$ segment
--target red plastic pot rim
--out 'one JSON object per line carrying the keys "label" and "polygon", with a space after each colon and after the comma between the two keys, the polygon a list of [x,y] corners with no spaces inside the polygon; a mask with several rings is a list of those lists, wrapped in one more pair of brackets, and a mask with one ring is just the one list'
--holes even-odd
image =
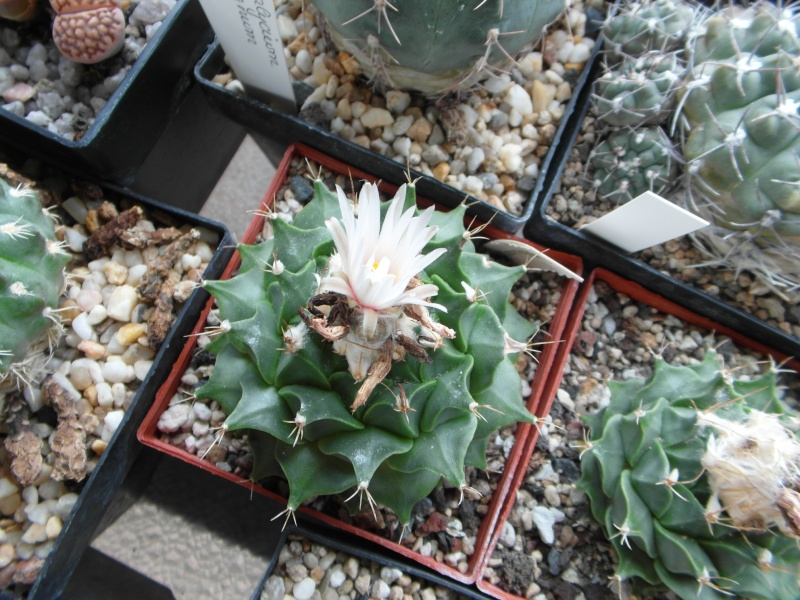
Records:
{"label": "red plastic pot rim", "polygon": [[[521,423],[515,433],[516,443],[506,462],[506,468],[493,495],[489,509],[482,522],[475,545],[475,553],[470,557],[466,574],[430,557],[425,557],[406,547],[306,507],[299,510],[331,526],[340,528],[400,554],[456,581],[471,584],[478,580],[485,560],[483,555],[496,524],[504,498],[511,488],[512,475],[519,471],[516,467],[530,434],[531,425]],[[245,480],[164,441],[157,437],[157,422],[179,386],[181,377],[191,360],[199,335],[205,327],[206,319],[213,305],[212,298],[206,305],[173,368],[169,378],[158,391],[152,406],[137,433],[139,441],[144,444],[265,496],[279,503],[285,503],[286,499],[263,488],[249,480]],[[266,212],[288,175],[292,159],[299,157],[313,161],[339,174],[350,174],[353,178],[375,181],[373,177],[301,144],[296,144],[289,147],[277,168],[275,176],[261,204],[259,213],[253,218],[242,239],[243,245],[255,242],[263,227]],[[540,405],[549,407],[553,399],[543,399],[543,395],[548,389],[550,371],[561,371],[564,363],[558,363],[558,357],[567,358],[568,353],[564,352],[565,343],[546,343],[539,357],[537,371],[531,386],[531,394],[526,405],[531,412],[540,415]],[[562,341],[572,305],[578,290],[578,281],[565,278],[556,312],[548,327],[549,337]],[[554,251],[547,254],[577,274],[582,273],[582,262],[578,257]],[[542,247],[488,225],[482,233],[493,238],[514,239],[543,251]],[[220,279],[227,279],[235,273],[241,262],[239,253],[235,252]],[[394,193],[396,186],[379,182],[379,188],[386,193]],[[418,197],[420,205],[427,206],[435,203]],[[480,224],[470,221],[470,228]]]}
{"label": "red plastic pot rim", "polygon": [[[564,333],[565,343],[560,345],[554,364],[566,365],[575,338],[581,327],[586,307],[594,282],[604,282],[617,292],[623,293],[635,300],[643,302],[662,312],[676,317],[690,324],[728,337],[741,346],[772,357],[783,365],[800,372],[800,361],[777,351],[742,334],[694,312],[647,289],[643,286],[602,268],[598,268],[591,271],[579,290]],[[497,545],[502,528],[515,504],[516,498],[508,493],[499,515],[482,563],[478,570],[480,575],[476,582],[477,587],[486,594],[501,600],[523,600],[525,599],[505,591],[484,579],[483,575],[493,552]],[[551,369],[544,387],[542,398],[545,403],[537,407],[536,416],[543,419],[548,414],[563,375],[561,370]],[[538,437],[538,430],[526,440],[520,456],[516,471],[510,484],[511,489],[518,489],[524,477]]]}

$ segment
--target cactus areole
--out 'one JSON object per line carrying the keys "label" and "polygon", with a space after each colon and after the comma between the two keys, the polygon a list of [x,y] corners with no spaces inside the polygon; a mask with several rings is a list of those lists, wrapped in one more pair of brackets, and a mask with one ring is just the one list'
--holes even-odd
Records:
{"label": "cactus areole", "polygon": [[565,2],[561,0],[401,0],[392,3],[388,0],[311,0],[322,16],[335,46],[356,58],[364,73],[380,88],[409,89],[431,94],[467,89],[487,73],[511,61],[518,52],[538,39],[546,27],[564,10]]}
{"label": "cactus areole", "polygon": [[775,365],[760,376],[736,378],[736,371],[725,369],[716,353],[709,351],[702,363],[690,366],[670,366],[659,359],[650,378],[610,383],[611,398],[608,406],[588,419],[592,434],[582,453],[582,478],[579,485],[588,495],[593,515],[602,525],[613,546],[619,562],[615,580],[636,579],[647,584],[665,586],[685,600],[742,597],[769,600],[797,600],[800,581],[800,445],[797,438],[798,418],[786,413],[777,393]]}
{"label": "cactus areole", "polygon": [[526,268],[500,266],[477,253],[463,224],[465,206],[444,214],[430,209],[417,213],[414,185],[402,186],[392,201],[381,205],[376,186],[365,183],[354,206],[340,189],[333,193],[317,180],[313,200],[290,222],[273,219],[274,237],[257,245],[240,247],[242,266],[234,278],[204,284],[216,299],[222,323],[206,349],[216,354],[216,365],[208,382],[196,392],[198,397],[216,400],[228,415],[223,429],[246,432],[254,457],[253,480],[279,475],[289,483],[287,516],[314,496],[343,494],[352,507],[380,504],[392,510],[404,524],[410,521],[412,507],[444,479],[462,490],[466,488],[465,465],[486,468],[485,449],[491,432],[509,423],[533,420],[524,405],[514,359],[525,346],[510,338],[526,341],[536,329],[507,302],[511,288]]}

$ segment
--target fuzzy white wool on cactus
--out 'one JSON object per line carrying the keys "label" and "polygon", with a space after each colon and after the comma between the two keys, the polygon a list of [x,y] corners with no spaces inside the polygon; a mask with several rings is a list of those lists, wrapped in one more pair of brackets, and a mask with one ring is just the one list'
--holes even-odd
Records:
{"label": "fuzzy white wool on cactus", "polygon": [[336,187],[343,220],[327,219],[326,224],[333,237],[337,252],[331,259],[328,272],[320,281],[320,291],[344,294],[355,305],[363,311],[362,334],[368,340],[376,335],[380,316],[399,316],[402,311],[398,309],[406,305],[418,305],[446,310],[443,306],[427,300],[439,292],[435,284],[416,284],[415,277],[446,251],[441,248],[422,255],[423,248],[435,235],[437,228],[428,226],[433,210],[432,206],[416,217],[414,206],[403,212],[403,202],[406,195],[406,185],[400,187],[391,202],[381,224],[380,201],[377,186],[366,182],[359,193],[357,207],[352,206],[341,188]]}

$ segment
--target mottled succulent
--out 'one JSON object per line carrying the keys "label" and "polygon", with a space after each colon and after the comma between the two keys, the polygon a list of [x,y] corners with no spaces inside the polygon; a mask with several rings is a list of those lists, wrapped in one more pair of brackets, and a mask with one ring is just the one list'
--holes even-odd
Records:
{"label": "mottled succulent", "polygon": [[635,56],[650,51],[667,51],[677,49],[683,42],[695,20],[695,6],[681,0],[646,0],[641,2],[623,1],[616,10],[610,13],[603,26],[604,49],[607,54],[615,60],[620,60],[626,56]]}
{"label": "mottled succulent", "polygon": [[60,52],[66,57],[76,62],[88,64],[93,64],[115,55],[121,50],[124,44],[126,23],[124,14],[120,7],[121,2],[116,0],[50,0],[51,5],[56,14],[52,28],[53,39]]}
{"label": "mottled succulent", "polygon": [[597,118],[604,125],[614,127],[634,127],[663,124],[674,107],[676,92],[684,74],[684,65],[675,53],[649,52],[640,56],[625,58],[620,65],[608,67],[605,73],[595,81],[592,99]]}
{"label": "mottled succulent", "polygon": [[13,187],[0,178],[0,388],[28,384],[36,381],[43,357],[60,334],[60,322],[54,311],[64,285],[64,268],[70,257],[56,239],[53,218],[43,210],[39,194],[30,188]]}
{"label": "mottled succulent", "polygon": [[782,255],[789,251],[793,256],[786,262],[788,278],[800,281],[798,242],[800,238],[800,106],[800,71],[797,67],[800,29],[800,18],[789,9],[762,2],[746,9],[732,7],[718,13],[706,22],[704,32],[697,37],[691,51],[692,68],[680,101],[680,117],[685,133],[683,148],[691,192],[697,209],[707,218],[727,230],[749,231],[759,246]]}
{"label": "mottled succulent", "polygon": [[378,503],[391,509],[404,524],[409,522],[413,505],[444,479],[462,490],[466,487],[464,465],[485,467],[485,448],[490,434],[501,425],[533,419],[524,406],[514,360],[536,327],[520,316],[508,302],[510,289],[526,268],[502,266],[477,253],[463,225],[465,206],[445,214],[431,209],[416,214],[414,185],[402,186],[392,201],[381,206],[376,186],[364,184],[355,209],[340,189],[333,193],[317,180],[313,199],[290,223],[273,219],[274,237],[256,245],[240,247],[242,266],[234,278],[204,284],[217,301],[221,325],[207,348],[217,356],[213,374],[196,396],[216,400],[228,415],[223,429],[246,432],[254,457],[253,480],[276,475],[289,481],[288,515],[314,496],[343,494],[353,502]]}
{"label": "mottled succulent", "polygon": [[615,578],[668,588],[683,599],[722,599],[734,596],[767,600],[797,600],[800,557],[800,444],[797,438],[798,419],[789,413],[779,398],[774,366],[758,376],[736,378],[736,370],[726,370],[717,354],[709,351],[701,363],[689,366],[671,366],[659,359],[650,378],[610,382],[610,404],[587,419],[591,433],[582,455],[580,487],[587,493],[595,519],[602,525],[619,561]]}
{"label": "mottled succulent", "polygon": [[666,133],[659,127],[645,127],[638,129],[624,129],[611,131],[592,151],[589,158],[589,165],[592,175],[592,184],[596,191],[597,197],[618,204],[623,204],[647,191],[663,195],[675,184],[679,174],[680,162],[674,147]]}
{"label": "mottled succulent", "polygon": [[564,0],[474,0],[471,4],[455,3],[445,0],[408,0],[394,4],[386,0],[357,0],[346,2],[335,0],[311,0],[322,16],[335,45],[357,59],[363,71],[377,87],[387,89],[408,89],[430,94],[441,94],[447,91],[468,89],[484,74],[509,62],[520,50],[536,41],[547,27],[564,9]]}

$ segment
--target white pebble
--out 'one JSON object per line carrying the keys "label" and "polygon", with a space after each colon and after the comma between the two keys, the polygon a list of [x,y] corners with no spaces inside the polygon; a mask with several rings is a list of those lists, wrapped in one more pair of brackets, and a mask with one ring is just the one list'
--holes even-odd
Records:
{"label": "white pebble", "polygon": [[210,421],[212,415],[211,410],[207,405],[200,402],[193,403],[193,410],[197,419],[206,422]]}
{"label": "white pebble", "polygon": [[111,386],[106,382],[103,382],[96,384],[95,388],[97,395],[97,402],[99,406],[104,407],[109,407],[113,405],[114,396],[111,390]]}
{"label": "white pebble", "polygon": [[507,91],[504,99],[512,109],[516,109],[522,116],[533,113],[533,103],[530,95],[520,84],[514,84]]}
{"label": "white pebble", "polygon": [[123,410],[116,410],[108,412],[104,419],[104,424],[101,436],[101,440],[108,442],[114,434],[123,418],[125,413]]}
{"label": "white pebble", "polygon": [[89,340],[92,338],[94,331],[91,325],[88,321],[88,313],[81,313],[72,320],[71,327],[81,340]]}
{"label": "white pebble", "polygon": [[158,429],[163,432],[171,433],[177,431],[188,422],[190,407],[185,404],[173,404],[164,411],[158,421]]}
{"label": "white pebble", "polygon": [[97,290],[89,289],[81,289],[76,298],[75,298],[78,308],[82,311],[88,313],[99,304],[103,301],[103,296]]}
{"label": "white pebble", "polygon": [[292,595],[298,600],[310,600],[310,599],[316,590],[316,584],[314,580],[309,577],[307,577],[294,585],[292,591]]}
{"label": "white pebble", "polygon": [[532,515],[533,521],[536,526],[540,536],[543,542],[549,545],[552,545],[554,541],[554,531],[555,517],[553,512],[546,507],[541,506],[537,506],[532,509],[533,517]]}
{"label": "white pebble", "polygon": [[58,499],[55,510],[54,512],[63,520],[67,519],[79,497],[77,493],[68,493]]}
{"label": "white pebble", "polygon": [[102,373],[105,380],[112,383],[124,383],[132,381],[135,377],[134,369],[121,360],[119,359],[111,359],[113,360],[108,360],[103,364]]}
{"label": "white pebble", "polygon": [[6,477],[3,477],[0,481],[0,500],[1,500],[17,492],[18,488],[16,484]]}
{"label": "white pebble", "polygon": [[138,380],[143,381],[147,375],[149,371],[152,366],[153,362],[152,360],[139,360],[134,363],[133,367],[135,376]]}
{"label": "white pebble", "polygon": [[181,260],[181,264],[185,272],[193,268],[199,268],[202,262],[199,256],[194,255],[186,253],[182,255]]}
{"label": "white pebble", "polygon": [[329,584],[332,588],[337,589],[343,584],[346,579],[346,575],[343,570],[341,566],[337,564],[331,569],[329,579]]}
{"label": "white pebble", "polygon": [[140,282],[142,277],[148,269],[147,265],[142,264],[131,266],[128,270],[126,284],[130,286],[136,286]]}
{"label": "white pebble", "polygon": [[361,116],[360,120],[364,127],[371,129],[372,128],[389,126],[394,123],[394,118],[388,110],[376,107],[370,107]]}
{"label": "white pebble", "polygon": [[129,322],[134,308],[138,301],[138,295],[136,291],[132,286],[127,285],[123,285],[116,288],[112,293],[109,299],[107,309],[108,316],[118,321]]}
{"label": "white pebble", "polygon": [[102,323],[108,316],[106,308],[102,304],[98,304],[89,312],[87,316],[87,320],[88,324],[93,326]]}

